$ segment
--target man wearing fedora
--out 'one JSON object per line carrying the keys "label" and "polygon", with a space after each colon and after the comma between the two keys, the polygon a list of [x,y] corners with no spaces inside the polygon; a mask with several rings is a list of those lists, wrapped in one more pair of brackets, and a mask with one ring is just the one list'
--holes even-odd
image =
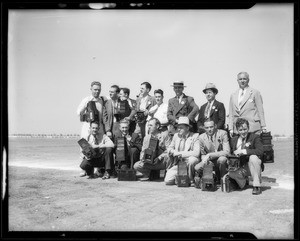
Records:
{"label": "man wearing fedora", "polygon": [[197,125],[198,127],[198,132],[201,134],[205,132],[204,123],[207,118],[212,119],[217,126],[217,129],[224,129],[225,121],[226,114],[224,104],[216,100],[216,98],[215,98],[218,93],[218,89],[216,88],[215,84],[211,83],[208,83],[203,90],[203,92],[205,95],[208,102],[201,106],[199,112]]}
{"label": "man wearing fedora", "polygon": [[175,177],[177,173],[178,166],[174,161],[175,157],[181,156],[184,161],[186,162],[188,170],[188,175],[192,186],[194,182],[194,168],[197,163],[199,163],[200,150],[199,133],[194,133],[189,130],[191,126],[190,121],[188,117],[179,117],[178,124],[177,129],[178,127],[178,132],[174,134],[172,141],[167,150],[169,161],[167,165],[168,169],[167,170],[166,175],[164,180],[166,185],[175,185]]}
{"label": "man wearing fedora", "polygon": [[237,77],[237,81],[239,86],[239,89],[231,95],[230,99],[229,108],[229,126],[230,136],[237,134],[237,130],[235,124],[235,123],[238,118],[246,118],[249,122],[249,132],[253,132],[257,134],[261,134],[261,131],[266,132],[266,125],[263,106],[263,102],[262,97],[259,91],[249,87],[249,74],[246,72],[240,72]]}
{"label": "man wearing fedora", "polygon": [[167,115],[169,123],[170,129],[176,129],[178,124],[179,118],[180,117],[184,116],[188,117],[189,121],[192,126],[192,129],[195,133],[197,130],[197,124],[195,120],[196,115],[198,114],[199,108],[196,104],[193,97],[188,96],[183,93],[184,87],[186,87],[182,81],[178,82],[174,82],[172,86],[176,95],[175,97],[170,99],[168,103],[168,110]]}

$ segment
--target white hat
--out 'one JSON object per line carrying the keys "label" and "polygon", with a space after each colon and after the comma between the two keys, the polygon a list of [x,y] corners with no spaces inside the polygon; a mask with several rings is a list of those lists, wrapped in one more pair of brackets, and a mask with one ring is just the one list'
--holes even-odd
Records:
{"label": "white hat", "polygon": [[178,121],[178,125],[183,124],[190,126],[189,119],[190,118],[186,117],[182,116],[183,117],[179,117]]}

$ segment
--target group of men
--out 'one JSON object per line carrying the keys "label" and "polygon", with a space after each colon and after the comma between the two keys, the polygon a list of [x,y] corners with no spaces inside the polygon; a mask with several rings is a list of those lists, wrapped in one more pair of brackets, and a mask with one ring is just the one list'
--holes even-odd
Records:
{"label": "group of men", "polygon": [[[195,186],[195,177],[202,177],[204,165],[213,164],[216,175],[217,183],[227,174],[242,188],[246,187],[247,176],[253,176],[253,189],[252,193],[256,195],[261,193],[261,181],[263,146],[259,134],[266,131],[262,98],[259,92],[249,86],[249,76],[247,72],[242,72],[237,75],[239,89],[230,96],[228,125],[225,125],[226,113],[224,104],[216,100],[218,90],[213,83],[208,83],[203,90],[208,101],[199,108],[193,97],[187,96],[184,92],[184,82],[174,82],[172,86],[176,96],[170,99],[168,103],[164,103],[164,92],[160,89],[154,90],[154,96],[150,96],[151,84],[147,82],[141,83],[140,93],[136,100],[130,99],[130,90],[126,88],[120,88],[116,85],[112,85],[109,91],[110,99],[100,96],[101,90],[101,82],[91,82],[91,96],[84,98],[77,109],[77,113],[83,123],[81,137],[87,140],[97,153],[94,157],[87,157],[81,153],[81,162],[80,166],[84,172],[80,174],[89,178],[99,177],[106,179],[118,176],[116,170],[125,169],[134,169],[138,178],[142,181],[149,180],[151,171],[156,170],[166,170],[164,180],[167,185],[176,184],[176,177],[178,168],[178,158],[186,163],[190,185]],[[233,155],[241,157],[243,165],[236,171],[228,172],[228,155]],[[153,160],[149,162],[147,155],[149,148],[153,147],[155,142]],[[119,162],[118,153],[120,148],[127,155]]]}

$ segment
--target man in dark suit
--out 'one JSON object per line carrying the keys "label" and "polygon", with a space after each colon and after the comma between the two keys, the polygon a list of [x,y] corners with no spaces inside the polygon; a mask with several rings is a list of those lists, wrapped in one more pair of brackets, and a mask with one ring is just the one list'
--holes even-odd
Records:
{"label": "man in dark suit", "polygon": [[[115,149],[118,148],[118,140],[122,138],[124,141],[124,148],[125,154],[126,156],[124,161],[120,161],[119,163],[115,163],[115,166],[120,169],[133,168],[134,162],[135,164],[138,160],[139,162],[140,152],[142,148],[143,140],[140,134],[134,133],[131,136],[129,133],[129,121],[128,121],[124,119],[120,121],[119,131],[116,134],[114,139]],[[116,154],[116,149],[115,152]]]}
{"label": "man in dark suit", "polygon": [[206,98],[208,102],[200,107],[198,118],[197,127],[198,125],[198,132],[201,134],[205,132],[204,123],[207,118],[212,119],[217,126],[217,129],[224,129],[225,121],[226,114],[224,104],[216,100],[215,97],[218,93],[218,89],[216,87],[213,83],[208,83],[203,90],[206,96]]}
{"label": "man in dark suit", "polygon": [[167,116],[169,123],[169,128],[170,132],[174,134],[174,129],[176,130],[178,123],[179,116],[180,117],[185,116],[189,118],[190,124],[194,127],[191,129],[193,132],[197,132],[197,125],[195,119],[196,116],[199,110],[199,108],[196,104],[193,97],[188,96],[183,93],[184,87],[186,87],[182,81],[178,82],[174,82],[173,85],[174,92],[176,93],[176,96],[168,101],[168,109]]}
{"label": "man in dark suit", "polygon": [[262,162],[260,158],[263,154],[263,145],[259,135],[249,132],[249,121],[243,118],[238,118],[236,122],[236,128],[238,132],[238,135],[233,137],[230,142],[231,150],[233,154],[240,157],[241,166],[238,170],[234,171],[229,171],[229,176],[235,180],[238,184],[240,188],[244,188],[246,184],[246,176],[252,176],[253,180],[253,189],[252,194],[255,195],[261,194],[261,174],[263,167]]}
{"label": "man in dark suit", "polygon": [[140,94],[136,101],[135,113],[138,114],[138,112],[142,113],[142,117],[144,118],[137,118],[135,132],[137,133],[141,133],[142,135],[142,137],[144,137],[146,133],[146,120],[149,113],[149,109],[156,104],[155,98],[149,95],[149,93],[151,90],[151,84],[147,82],[143,82],[141,85]]}

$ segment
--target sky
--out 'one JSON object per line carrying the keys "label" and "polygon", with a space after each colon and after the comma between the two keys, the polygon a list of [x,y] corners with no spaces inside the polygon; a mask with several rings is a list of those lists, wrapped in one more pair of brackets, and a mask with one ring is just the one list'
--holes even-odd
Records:
{"label": "sky", "polygon": [[9,134],[80,134],[81,124],[75,110],[83,98],[90,95],[90,82],[99,80],[102,84],[101,95],[108,96],[110,86],[114,84],[130,88],[132,99],[139,93],[141,82],[148,81],[152,84],[151,96],[156,88],[163,89],[166,102],[175,95],[171,86],[174,81],[183,81],[187,87],[183,91],[188,95],[194,97],[196,103],[199,107],[207,101],[202,91],[207,83],[214,83],[220,91],[215,98],[224,104],[228,115],[230,95],[238,89],[237,74],[243,70],[250,74],[250,86],[260,91],[263,99],[267,128],[272,134],[289,135],[294,134],[294,69],[293,4],[258,4],[250,9],[240,10],[69,10],[9,10],[8,43],[8,114]]}

